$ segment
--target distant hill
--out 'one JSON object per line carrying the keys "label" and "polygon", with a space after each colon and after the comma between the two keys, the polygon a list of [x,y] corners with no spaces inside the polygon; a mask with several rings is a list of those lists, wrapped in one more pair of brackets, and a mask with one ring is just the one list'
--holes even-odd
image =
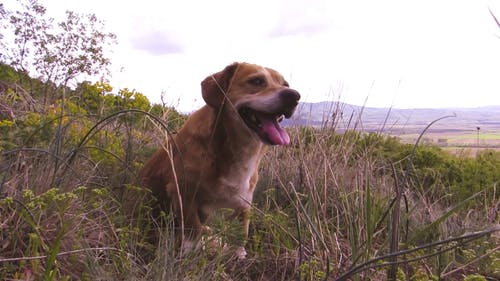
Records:
{"label": "distant hill", "polygon": [[332,123],[338,130],[355,129],[366,131],[381,131],[391,133],[406,131],[404,133],[419,132],[426,126],[433,121],[439,118],[450,115],[455,115],[455,117],[447,118],[436,123],[431,127],[429,131],[437,130],[442,131],[466,131],[475,130],[479,127],[484,130],[500,131],[500,106],[490,106],[474,108],[425,108],[407,109],[363,107],[337,102],[330,102],[308,103],[304,102],[299,104],[296,112],[291,120],[286,120],[288,124],[293,124],[317,126],[332,126]]}

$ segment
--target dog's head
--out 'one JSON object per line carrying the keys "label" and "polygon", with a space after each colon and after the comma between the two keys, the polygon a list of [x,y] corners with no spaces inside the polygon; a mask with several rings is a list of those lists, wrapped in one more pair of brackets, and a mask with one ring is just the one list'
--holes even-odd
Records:
{"label": "dog's head", "polygon": [[290,118],[294,112],[300,98],[300,94],[296,91],[291,89],[281,74],[274,70],[253,64],[243,63],[233,63],[223,70],[208,77],[201,83],[202,87],[202,94],[205,101],[208,105],[214,108],[227,110],[235,113],[234,116],[241,121],[265,143],[273,145],[284,145],[289,144],[290,139],[287,133],[279,124],[284,118]]}

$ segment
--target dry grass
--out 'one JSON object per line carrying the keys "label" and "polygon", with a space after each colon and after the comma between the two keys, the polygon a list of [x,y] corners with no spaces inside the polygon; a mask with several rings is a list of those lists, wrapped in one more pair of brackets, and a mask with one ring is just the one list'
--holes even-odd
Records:
{"label": "dry grass", "polygon": [[[451,281],[469,272],[479,271],[497,278],[499,273],[478,265],[479,260],[490,265],[498,264],[498,253],[488,251],[498,246],[498,236],[490,235],[498,230],[498,200],[494,197],[481,207],[464,212],[461,206],[450,205],[442,201],[434,201],[418,188],[418,184],[405,177],[407,166],[405,161],[393,163],[373,153],[373,144],[359,145],[360,134],[335,134],[334,126],[326,126],[322,129],[290,128],[293,146],[285,148],[272,148],[262,161],[261,176],[256,193],[248,246],[249,258],[241,262],[234,257],[230,247],[239,240],[238,226],[217,216],[210,221],[215,234],[205,238],[207,247],[183,257],[178,256],[173,220],[168,213],[156,222],[152,218],[149,192],[134,185],[136,173],[147,156],[142,152],[151,150],[159,141],[157,137],[142,133],[153,128],[148,120],[131,126],[127,121],[118,122],[118,116],[101,122],[87,138],[96,140],[92,146],[81,142],[71,143],[65,131],[53,138],[52,143],[61,143],[60,149],[21,148],[2,152],[0,220],[0,280],[47,280],[387,280],[391,265],[398,277],[411,277],[417,280],[443,275]],[[89,131],[81,130],[80,140]],[[112,148],[116,141],[122,149]],[[464,252],[473,254],[469,258]]]}

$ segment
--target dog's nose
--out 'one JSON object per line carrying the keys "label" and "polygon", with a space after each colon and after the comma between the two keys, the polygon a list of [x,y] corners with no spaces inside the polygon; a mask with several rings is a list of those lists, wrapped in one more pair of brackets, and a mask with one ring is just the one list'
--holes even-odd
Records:
{"label": "dog's nose", "polygon": [[294,106],[298,104],[298,100],[300,99],[300,95],[296,90],[290,89],[284,89],[279,93],[280,97],[285,104],[292,106]]}

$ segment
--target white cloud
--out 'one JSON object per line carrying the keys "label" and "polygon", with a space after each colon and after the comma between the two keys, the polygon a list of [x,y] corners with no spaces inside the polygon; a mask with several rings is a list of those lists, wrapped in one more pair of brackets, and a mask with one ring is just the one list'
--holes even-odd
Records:
{"label": "white cloud", "polygon": [[275,16],[279,19],[274,25],[270,33],[270,37],[291,36],[308,36],[327,31],[331,25],[331,18],[328,13],[327,8],[327,2],[322,0],[314,0],[310,1],[300,0],[289,1],[281,2],[278,8],[279,13]]}
{"label": "white cloud", "polygon": [[145,30],[144,32],[132,35],[130,39],[132,47],[136,49],[144,51],[150,54],[155,56],[182,53],[184,48],[181,44],[178,39],[175,39],[166,33],[160,31],[150,30]]}

